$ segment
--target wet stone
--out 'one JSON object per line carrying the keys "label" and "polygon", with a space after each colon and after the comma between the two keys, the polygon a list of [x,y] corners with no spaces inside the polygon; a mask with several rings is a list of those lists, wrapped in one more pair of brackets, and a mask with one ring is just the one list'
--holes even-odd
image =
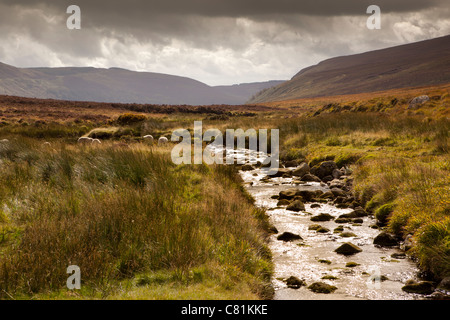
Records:
{"label": "wet stone", "polygon": [[289,241],[302,240],[302,237],[300,235],[289,232],[283,232],[282,234],[277,237],[277,240],[288,242]]}
{"label": "wet stone", "polygon": [[357,246],[349,242],[347,242],[343,244],[335,250],[336,253],[344,255],[352,255],[363,251]]}
{"label": "wet stone", "polygon": [[286,285],[290,288],[294,289],[298,289],[302,286],[306,286],[306,285],[305,281],[298,278],[294,276],[290,276],[286,281]]}
{"label": "wet stone", "polygon": [[327,284],[323,282],[316,282],[312,284],[307,288],[313,292],[318,293],[322,293],[326,294],[333,293],[336,289],[337,291],[337,287]]}
{"label": "wet stone", "polygon": [[321,222],[333,220],[335,218],[331,215],[326,213],[321,213],[321,214],[314,216],[309,219],[312,221],[323,221]]}
{"label": "wet stone", "polygon": [[293,212],[298,212],[306,209],[303,203],[299,200],[295,200],[287,206],[286,210],[295,211]]}
{"label": "wet stone", "polygon": [[406,284],[402,288],[402,290],[409,293],[424,294],[429,294],[433,293],[434,289],[433,285],[431,282],[427,281],[423,281],[417,282],[413,280],[408,280]]}

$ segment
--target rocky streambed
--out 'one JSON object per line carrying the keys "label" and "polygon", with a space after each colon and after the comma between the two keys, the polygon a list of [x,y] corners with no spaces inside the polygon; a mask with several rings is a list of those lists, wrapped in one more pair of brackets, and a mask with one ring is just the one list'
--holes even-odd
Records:
{"label": "rocky streambed", "polygon": [[416,265],[404,251],[411,245],[408,240],[398,239],[383,230],[372,215],[364,210],[353,197],[351,192],[352,182],[351,172],[345,168],[338,169],[334,161],[325,161],[311,169],[306,163],[288,162],[273,175],[268,175],[270,169],[261,166],[266,156],[262,153],[246,149],[232,150],[221,150],[221,147],[215,147],[214,152],[225,151],[225,156],[246,161],[239,171],[247,190],[255,200],[255,205],[266,209],[274,231],[269,240],[269,245],[273,255],[274,269],[273,285],[275,290],[274,300],[346,299],[399,300],[423,299],[433,293],[434,287],[431,283],[418,279],[419,271]]}
{"label": "rocky streambed", "polygon": [[[351,192],[352,182],[351,172],[345,168],[339,169],[333,161],[325,161],[311,169],[306,163],[286,162],[275,175],[268,175],[270,169],[262,166],[265,155],[255,150],[226,150],[226,157],[241,158],[247,162],[239,169],[246,188],[255,200],[255,205],[266,209],[275,232],[270,237],[269,245],[273,255],[275,299],[381,299],[385,300],[412,299],[423,299],[424,293],[429,294],[433,292],[432,286],[418,279],[419,270],[414,262],[406,255],[404,250],[409,244],[380,229],[375,218],[363,209],[353,197]],[[418,283],[422,294],[416,294]]]}
{"label": "rocky streambed", "polygon": [[[256,199],[256,205],[266,208],[271,222],[278,232],[271,236],[269,245],[273,254],[275,299],[417,299],[421,296],[403,291],[402,287],[411,279],[417,280],[416,276],[419,270],[398,246],[379,246],[374,244],[374,240],[380,235],[380,230],[374,228],[375,220],[360,208],[337,208],[329,192],[329,185],[318,182],[301,182],[289,177],[281,177],[266,179],[264,171],[260,169],[241,171],[248,192]],[[287,210],[288,206],[295,201],[302,201],[304,208],[298,211]]]}

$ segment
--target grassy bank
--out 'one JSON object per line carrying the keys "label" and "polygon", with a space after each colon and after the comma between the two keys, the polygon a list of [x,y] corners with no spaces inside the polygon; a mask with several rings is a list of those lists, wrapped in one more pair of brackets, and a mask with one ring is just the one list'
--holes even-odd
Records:
{"label": "grassy bank", "polygon": [[398,114],[394,116],[387,113],[330,113],[314,117],[284,120],[278,123],[282,137],[281,157],[286,160],[297,159],[309,159],[311,166],[326,159],[334,159],[339,167],[346,165],[353,169],[354,181],[354,192],[362,206],[374,213],[378,220],[384,223],[387,230],[405,238],[412,234],[413,248],[408,252],[416,258],[421,269],[439,279],[450,276],[450,120],[446,118],[433,119],[419,115]]}
{"label": "grassy bank", "polygon": [[[192,128],[194,120],[203,120],[203,129],[280,128],[280,156],[282,160],[306,160],[312,165],[332,159],[340,166],[348,166],[353,170],[354,192],[360,204],[373,213],[386,229],[404,238],[412,234],[413,245],[409,253],[416,258],[421,268],[439,278],[450,276],[450,157],[448,93],[440,89],[435,92],[419,92],[441,96],[413,110],[408,109],[408,98],[420,94],[414,91],[402,96],[393,91],[385,95],[349,97],[336,101],[322,98],[303,107],[298,101],[277,104],[275,109],[225,111],[218,115],[215,109],[197,109],[193,112],[175,112],[163,115],[141,112],[137,116],[119,117],[131,111],[125,106],[114,106],[106,118],[88,113],[96,108],[80,107],[80,118],[74,113],[60,121],[48,116],[47,100],[34,116],[38,118],[45,112],[46,120],[15,119],[11,107],[0,125],[0,139],[7,138],[10,143],[0,143],[0,298],[37,298],[200,299],[255,299],[271,297],[270,277],[272,270],[270,253],[266,245],[268,222],[264,212],[254,208],[234,170],[228,166],[174,166],[170,159],[170,147],[149,147],[142,139],[142,135],[167,136],[176,128]],[[82,290],[70,292],[65,288],[68,265],[78,265],[82,272]],[[94,147],[76,145],[76,139],[83,134],[102,139],[103,143]],[[34,105],[24,103],[15,107],[25,110]]]}
{"label": "grassy bank", "polygon": [[[240,185],[233,168],[225,166],[174,166],[170,160],[169,148],[151,148],[138,142],[127,148],[119,148],[108,142],[96,147],[83,147],[54,141],[51,146],[43,146],[41,140],[20,137],[0,146],[1,169],[0,174],[0,298],[116,298],[169,299],[214,298],[253,299],[270,297],[271,260],[265,241],[266,216],[263,212],[255,209]],[[70,265],[79,265],[82,276],[82,289],[74,293],[65,289],[67,277],[66,268]]]}

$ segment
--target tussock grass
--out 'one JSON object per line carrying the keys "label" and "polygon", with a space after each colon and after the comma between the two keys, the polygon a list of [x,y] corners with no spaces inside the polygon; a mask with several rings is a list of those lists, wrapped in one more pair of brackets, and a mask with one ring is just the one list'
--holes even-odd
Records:
{"label": "tussock grass", "polygon": [[280,129],[280,159],[285,160],[308,160],[311,167],[325,160],[334,160],[339,167],[350,166],[354,173],[354,192],[361,204],[368,210],[374,213],[389,230],[402,236],[413,235],[414,245],[410,253],[414,255],[423,269],[432,273],[438,278],[449,276],[450,238],[449,228],[450,202],[450,168],[449,143],[450,119],[443,117],[429,117],[419,114],[376,112],[330,112],[311,117],[267,119],[265,123]]}
{"label": "tussock grass", "polygon": [[[66,267],[78,264],[82,272],[83,297],[122,297],[157,298],[154,286],[161,286],[160,281],[132,280],[136,277],[148,277],[160,272],[174,275],[167,283],[167,293],[169,298],[188,297],[183,291],[194,292],[189,288],[193,283],[199,290],[203,289],[213,297],[221,297],[220,292],[231,291],[236,299],[270,297],[271,255],[265,244],[265,227],[267,223],[265,214],[254,208],[249,197],[243,193],[238,179],[232,167],[174,166],[167,151],[153,152],[151,148],[138,143],[127,149],[117,149],[106,143],[96,147],[80,147],[62,143],[48,150],[39,147],[35,140],[23,140],[11,143],[0,150],[1,166],[0,206],[1,210],[0,231],[0,297],[44,295],[51,297],[58,291],[65,298]],[[203,271],[198,275],[204,280],[189,281],[190,274],[199,268]],[[130,295],[121,291],[125,285]]]}

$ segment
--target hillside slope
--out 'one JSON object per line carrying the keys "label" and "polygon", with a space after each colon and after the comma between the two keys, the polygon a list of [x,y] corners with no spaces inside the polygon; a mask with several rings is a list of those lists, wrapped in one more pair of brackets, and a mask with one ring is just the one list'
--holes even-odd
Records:
{"label": "hillside slope", "polygon": [[248,103],[255,103],[288,100],[294,99],[359,93],[418,86],[424,86],[450,83],[450,36],[446,36],[429,40],[353,55],[337,57],[325,60],[316,65],[304,69],[295,75],[291,80],[272,88],[261,91],[252,98]]}
{"label": "hillside slope", "polygon": [[185,77],[149,72],[138,72],[117,68],[104,69],[71,67],[61,68],[18,68],[0,63],[0,94],[7,95],[48,99],[54,99],[78,101],[110,102],[121,103],[178,104],[199,105],[224,104],[243,104],[254,94],[260,90],[281,83],[279,82],[269,82],[228,86],[213,87],[199,81]]}

